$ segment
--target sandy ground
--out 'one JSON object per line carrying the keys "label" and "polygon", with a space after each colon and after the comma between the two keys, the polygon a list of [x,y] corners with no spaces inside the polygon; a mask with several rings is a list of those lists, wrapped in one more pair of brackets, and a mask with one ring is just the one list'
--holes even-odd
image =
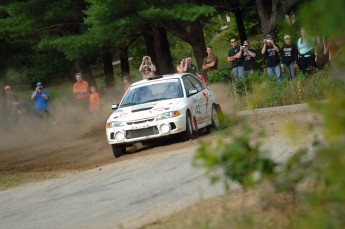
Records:
{"label": "sandy ground", "polygon": [[[54,117],[58,124],[50,124],[46,127],[42,124],[34,125],[29,121],[19,123],[17,128],[14,128],[10,131],[0,132],[0,173],[6,174],[16,171],[63,171],[79,171],[99,167],[111,163],[116,163],[123,160],[129,160],[133,158],[147,154],[155,154],[181,148],[189,144],[194,144],[194,142],[176,142],[169,140],[161,142],[157,144],[146,146],[137,145],[136,147],[132,147],[127,154],[117,159],[114,158],[111,149],[106,140],[105,131],[105,123],[106,119],[111,112],[110,103],[104,103],[102,111],[96,121],[93,117],[82,117],[81,112],[76,112],[73,106],[68,107],[65,103],[62,109],[57,109],[59,104],[56,105]],[[313,116],[306,116],[302,106],[281,107],[272,109],[262,109],[249,113],[251,123],[258,128],[268,127],[268,131],[271,137],[278,135],[277,130],[277,125],[281,125],[281,120],[287,120],[292,118],[297,125],[304,125],[306,119],[312,120]],[[215,92],[225,114],[231,114],[233,105],[231,97],[229,97],[227,89],[224,85],[211,85]],[[245,112],[240,112],[240,116],[244,114],[249,115]],[[206,138],[210,136],[201,136],[201,138]],[[271,144],[276,144],[273,139]],[[270,128],[275,130],[270,132]]]}

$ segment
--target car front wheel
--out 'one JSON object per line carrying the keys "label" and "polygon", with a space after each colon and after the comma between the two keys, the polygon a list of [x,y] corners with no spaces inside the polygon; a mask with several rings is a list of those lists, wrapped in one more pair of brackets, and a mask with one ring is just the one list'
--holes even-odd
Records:
{"label": "car front wheel", "polygon": [[123,155],[123,153],[124,155],[126,151],[126,147],[125,145],[117,144],[113,144],[111,145],[114,156],[117,158]]}
{"label": "car front wheel", "polygon": [[190,139],[194,139],[195,137],[191,116],[189,112],[187,112],[186,117],[186,131],[181,134],[181,139],[184,141],[186,141]]}

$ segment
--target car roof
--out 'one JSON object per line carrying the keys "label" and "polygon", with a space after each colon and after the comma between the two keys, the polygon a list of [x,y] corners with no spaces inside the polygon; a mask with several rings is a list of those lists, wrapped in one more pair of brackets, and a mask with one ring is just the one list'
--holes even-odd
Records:
{"label": "car roof", "polygon": [[160,80],[171,79],[176,78],[174,79],[180,78],[185,75],[190,73],[172,73],[174,74],[170,74],[154,76],[151,78],[138,81],[133,83],[132,86],[136,86],[142,84],[146,84],[146,83],[155,81]]}

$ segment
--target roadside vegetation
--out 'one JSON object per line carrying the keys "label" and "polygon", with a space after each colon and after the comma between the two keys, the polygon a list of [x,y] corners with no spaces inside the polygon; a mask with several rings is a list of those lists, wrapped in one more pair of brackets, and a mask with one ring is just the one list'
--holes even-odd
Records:
{"label": "roadside vegetation", "polygon": [[[261,144],[264,139],[264,133],[255,133],[243,120],[239,123],[233,118],[229,118],[226,123],[237,131],[224,130],[220,132],[218,140],[211,142],[201,142],[197,153],[194,158],[194,165],[206,169],[206,175],[210,178],[210,182],[222,182],[228,191],[234,183],[241,185],[241,191],[231,192],[224,196],[196,204],[174,215],[146,227],[144,229],[177,228],[307,228],[345,228],[345,220],[343,216],[345,210],[345,179],[342,175],[345,167],[345,114],[344,46],[339,46],[339,54],[334,61],[331,69],[318,71],[313,75],[306,78],[299,74],[298,78],[293,81],[276,82],[263,77],[259,74],[254,74],[243,80],[237,80],[228,77],[229,71],[218,71],[212,74],[211,81],[216,82],[226,82],[229,86],[229,90],[238,100],[238,109],[252,109],[301,103],[309,103],[311,109],[319,114],[321,122],[321,134],[314,134],[312,148],[304,147],[294,152],[287,162],[277,163],[269,158],[269,152],[262,149]],[[337,19],[341,18],[341,13],[338,9],[345,6],[343,2],[335,0],[329,1],[317,0],[310,4],[306,4],[301,11],[309,29],[334,36],[334,39],[344,39],[344,23],[336,24]],[[296,137],[294,127],[285,127],[291,138]],[[308,124],[312,133],[318,122],[313,122]],[[329,10],[330,4],[334,14],[328,14]],[[317,24],[317,30],[313,25]]]}

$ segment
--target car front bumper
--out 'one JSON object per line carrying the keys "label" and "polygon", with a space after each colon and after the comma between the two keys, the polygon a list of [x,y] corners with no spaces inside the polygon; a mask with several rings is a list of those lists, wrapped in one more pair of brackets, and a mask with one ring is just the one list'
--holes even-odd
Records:
{"label": "car front bumper", "polygon": [[138,121],[139,122],[133,121],[128,124],[129,122],[124,126],[113,128],[106,128],[107,139],[109,144],[124,144],[138,142],[162,137],[175,134],[180,133],[186,130],[186,115],[180,115],[180,116],[157,121],[156,120]]}

